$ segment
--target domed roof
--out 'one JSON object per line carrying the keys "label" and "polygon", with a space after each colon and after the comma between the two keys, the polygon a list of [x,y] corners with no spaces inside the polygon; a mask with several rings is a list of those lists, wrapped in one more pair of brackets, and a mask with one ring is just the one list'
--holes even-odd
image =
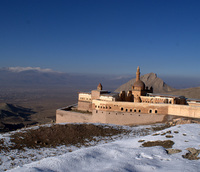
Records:
{"label": "domed roof", "polygon": [[137,81],[133,84],[133,86],[138,88],[138,87],[142,89],[140,90],[144,90],[145,89],[145,85],[143,81],[139,80]]}

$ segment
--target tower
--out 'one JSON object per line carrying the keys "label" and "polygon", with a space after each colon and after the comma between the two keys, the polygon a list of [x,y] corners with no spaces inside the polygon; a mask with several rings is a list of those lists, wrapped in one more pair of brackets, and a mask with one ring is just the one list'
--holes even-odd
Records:
{"label": "tower", "polygon": [[140,69],[138,65],[136,75],[136,81],[139,81],[140,79]]}
{"label": "tower", "polygon": [[102,84],[100,82],[98,86],[97,85],[97,90],[99,90],[99,91],[103,89]]}
{"label": "tower", "polygon": [[144,82],[140,80],[140,69],[138,65],[136,73],[136,80],[133,85],[132,89],[132,93],[134,101],[135,102],[141,102],[141,100],[140,96],[146,96],[146,94],[152,92],[152,90],[150,90],[147,88],[145,86]]}

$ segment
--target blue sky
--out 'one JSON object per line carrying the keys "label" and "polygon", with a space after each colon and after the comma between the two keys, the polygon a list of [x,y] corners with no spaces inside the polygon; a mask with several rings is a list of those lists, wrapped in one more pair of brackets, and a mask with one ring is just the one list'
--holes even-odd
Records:
{"label": "blue sky", "polygon": [[134,74],[138,65],[141,67],[142,74],[153,72],[162,75],[190,76],[199,77],[200,69],[200,0],[185,0],[108,0],[73,0],[69,1],[65,0],[0,0],[0,67],[20,66],[24,67],[28,66],[35,67],[50,68],[54,70],[66,72],[79,73],[120,74]]}

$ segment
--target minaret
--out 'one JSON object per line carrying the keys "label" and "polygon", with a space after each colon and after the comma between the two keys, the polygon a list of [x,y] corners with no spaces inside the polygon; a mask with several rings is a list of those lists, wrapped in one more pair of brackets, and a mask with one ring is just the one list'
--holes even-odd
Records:
{"label": "minaret", "polygon": [[140,70],[139,66],[138,66],[136,74],[136,81],[139,81],[140,79]]}
{"label": "minaret", "polygon": [[99,83],[98,87],[97,85],[97,90],[101,91],[102,89],[103,88],[101,83]]}

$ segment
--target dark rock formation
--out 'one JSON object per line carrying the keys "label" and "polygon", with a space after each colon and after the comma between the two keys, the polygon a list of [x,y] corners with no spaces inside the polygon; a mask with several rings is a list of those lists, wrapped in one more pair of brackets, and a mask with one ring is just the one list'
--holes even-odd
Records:
{"label": "dark rock formation", "polygon": [[[153,92],[156,93],[164,93],[166,92],[175,90],[175,89],[167,85],[162,79],[158,78],[156,74],[154,73],[148,73],[150,74],[146,74],[140,77],[140,79],[144,82],[146,86],[150,88],[151,87],[153,87]],[[132,79],[115,90],[116,92],[125,91],[131,90],[131,89],[133,85],[136,80],[137,79]]]}

